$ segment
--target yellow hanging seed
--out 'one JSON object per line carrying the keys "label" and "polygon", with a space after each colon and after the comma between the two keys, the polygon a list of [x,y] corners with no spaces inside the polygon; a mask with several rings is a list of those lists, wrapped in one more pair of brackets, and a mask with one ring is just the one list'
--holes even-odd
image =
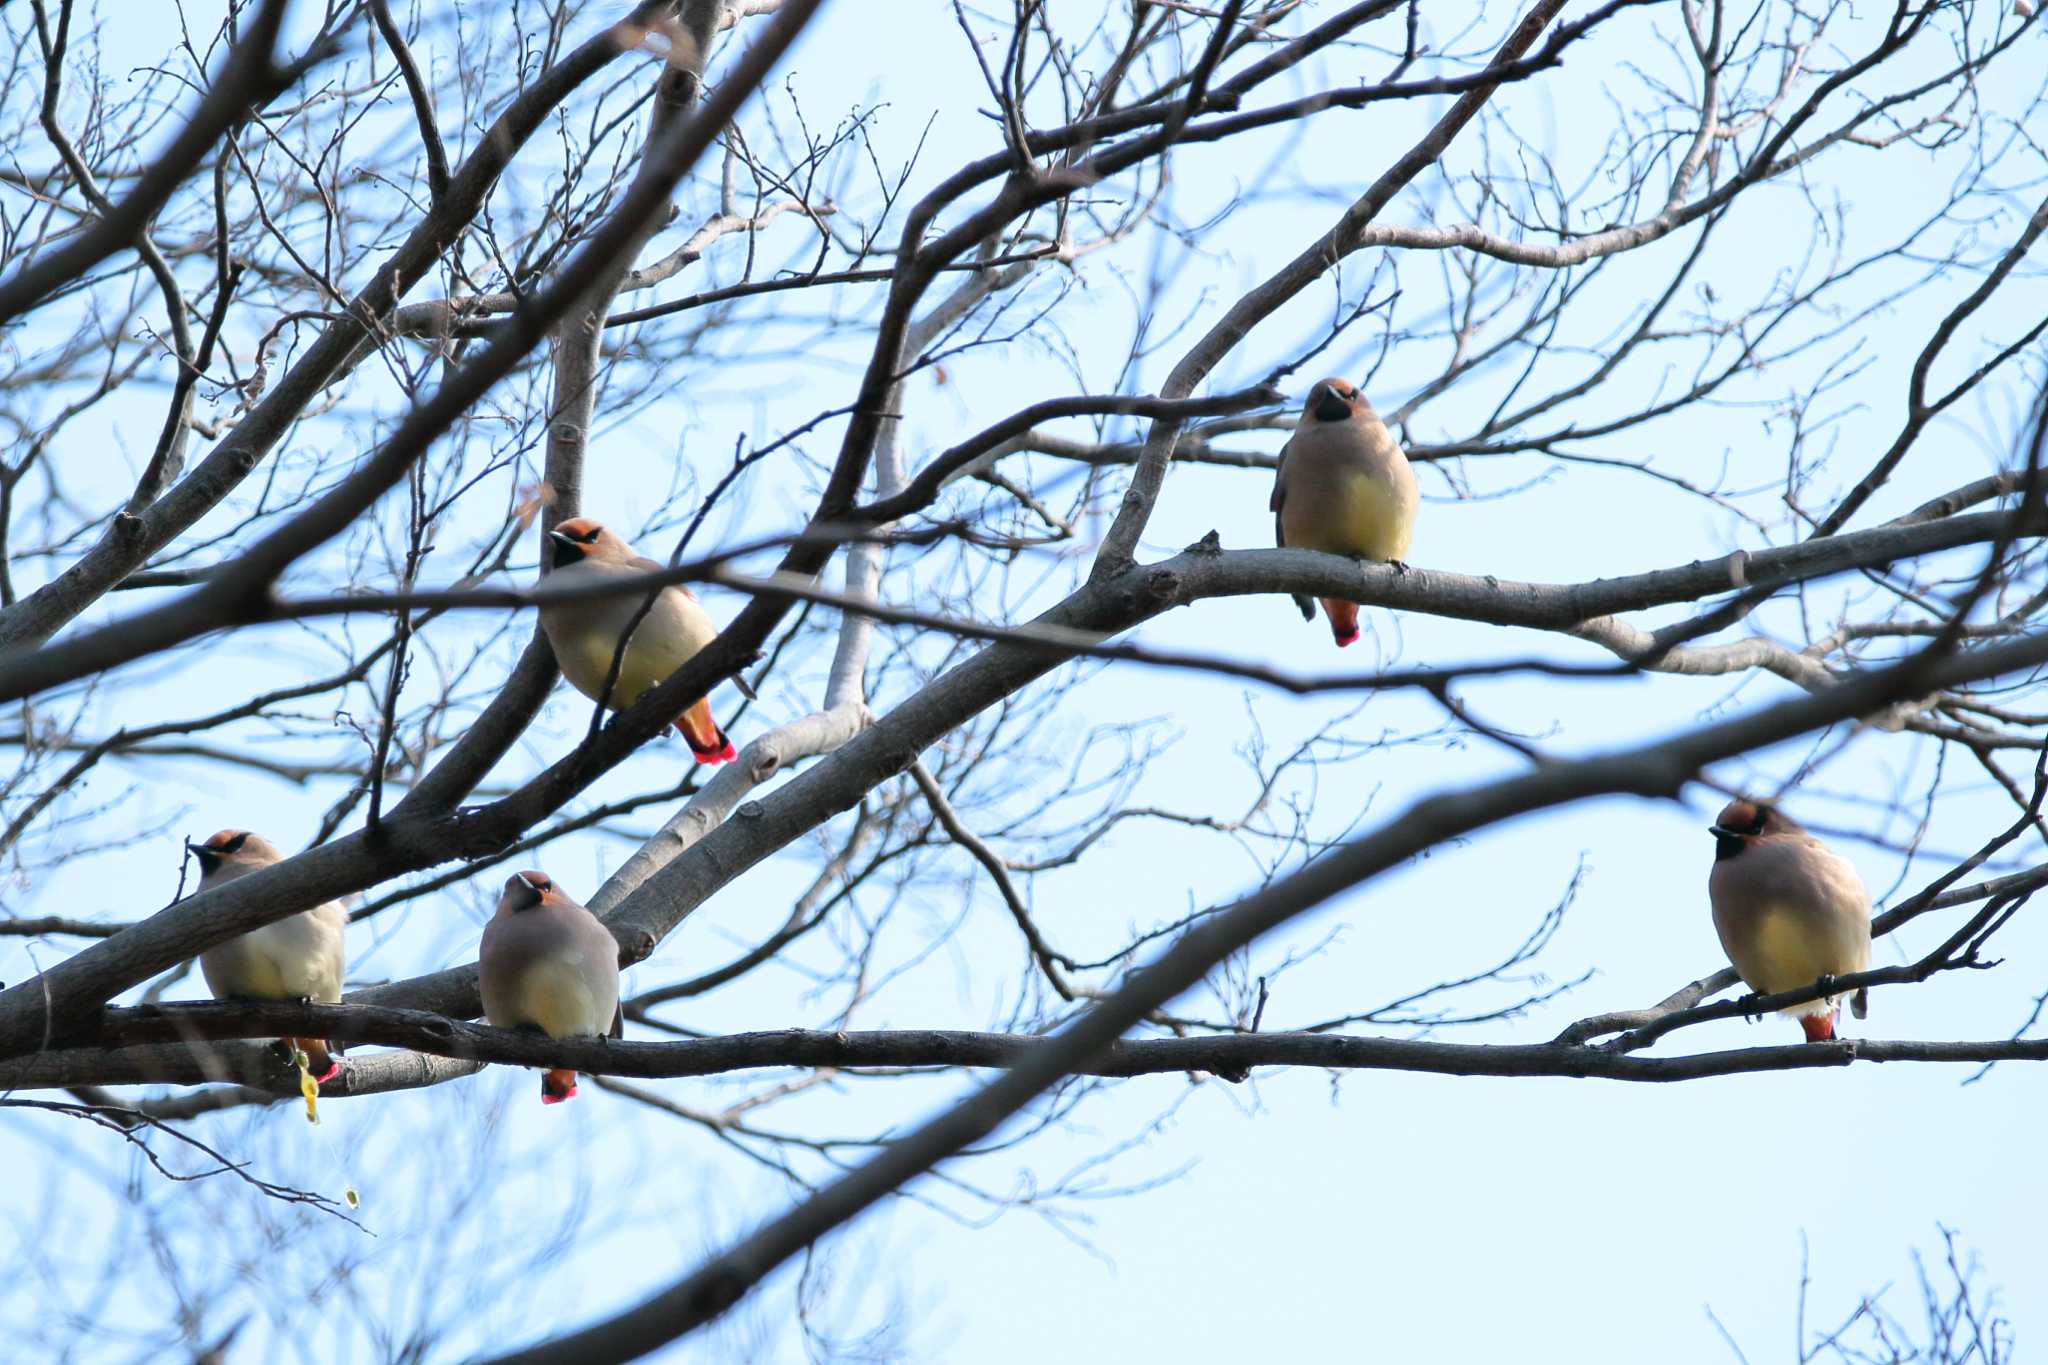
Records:
{"label": "yellow hanging seed", "polygon": [[294,1047],[294,1057],[299,1071],[300,1089],[305,1101],[307,1121],[312,1124],[319,1124],[317,1101],[319,1091],[318,1082],[311,1076],[308,1058],[304,1051]]}

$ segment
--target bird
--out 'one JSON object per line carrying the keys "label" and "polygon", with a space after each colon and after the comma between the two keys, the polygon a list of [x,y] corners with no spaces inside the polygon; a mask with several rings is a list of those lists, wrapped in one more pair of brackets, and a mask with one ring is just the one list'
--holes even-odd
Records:
{"label": "bird", "polygon": [[[339,902],[329,901],[205,950],[198,958],[203,976],[216,999],[338,1002],[341,998],[344,973],[347,914]],[[200,844],[187,843],[187,849],[200,863],[199,892],[204,892],[282,861],[285,855],[265,838],[242,829],[222,829]],[[340,1069],[326,1041],[318,1039],[286,1038],[281,1043],[304,1051],[309,1071],[320,1083],[332,1078]]]}
{"label": "bird", "polygon": [[[480,945],[480,988],[486,1019],[499,1028],[536,1030],[551,1038],[623,1036],[617,940],[593,913],[561,891],[543,872],[529,869],[508,879]],[[542,1103],[557,1104],[576,1095],[577,1072],[557,1067],[543,1073]]]}
{"label": "bird", "polygon": [[[643,591],[541,606],[540,619],[562,673],[585,695],[621,711],[671,675],[717,637],[717,627],[693,595],[679,585],[662,586],[624,650],[617,677],[607,698],[605,688],[620,641],[646,601]],[[562,585],[587,585],[660,571],[666,566],[640,555],[613,531],[595,520],[580,517],[562,521],[549,534],[551,567],[542,581]],[[708,698],[700,698],[673,722],[699,763],[716,764],[735,759],[737,751],[713,718]]]}
{"label": "bird", "polygon": [[[1871,952],[1870,897],[1854,866],[1769,803],[1737,798],[1726,805],[1710,829],[1716,841],[1716,857],[1709,879],[1709,896],[1717,935],[1734,968],[1755,993],[1765,995],[1818,985],[1825,989],[1833,978],[1867,970]],[[1798,1018],[1808,1043],[1833,1040],[1839,1001],[1832,993],[1782,1011]],[[1851,1008],[1858,1019],[1867,1017],[1867,989],[1856,991]]]}
{"label": "bird", "polygon": [[[1282,450],[1269,507],[1276,515],[1277,544],[1387,562],[1404,573],[1419,502],[1419,490],[1405,453],[1358,389],[1343,378],[1328,378],[1312,386],[1294,432]],[[1359,638],[1357,603],[1326,597],[1321,601],[1337,646],[1346,647]],[[1310,598],[1296,594],[1293,599],[1307,621],[1315,619]]]}

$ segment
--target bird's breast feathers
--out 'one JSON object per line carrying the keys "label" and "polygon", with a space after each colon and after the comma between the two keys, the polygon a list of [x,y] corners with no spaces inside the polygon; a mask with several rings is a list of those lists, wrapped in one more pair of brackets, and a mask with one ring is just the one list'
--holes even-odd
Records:
{"label": "bird's breast feathers", "polygon": [[[558,664],[573,686],[595,701],[603,692],[623,627],[623,622],[611,629],[582,629],[550,634]],[[630,705],[645,691],[665,680],[688,656],[678,659],[652,639],[644,624],[627,647],[608,701],[615,710]]]}
{"label": "bird's breast feathers", "polygon": [[[1849,915],[1816,915],[1812,906],[1804,902],[1766,901],[1736,920],[1722,925],[1724,945],[1743,979],[1757,992],[1768,994],[1812,985],[1822,975],[1841,976],[1865,970],[1870,956],[1867,920],[1860,925]],[[1812,1006],[1799,1006],[1794,1012],[1810,1010]]]}
{"label": "bird's breast feathers", "polygon": [[615,992],[607,994],[593,984],[589,970],[578,955],[567,953],[540,959],[519,972],[512,989],[512,1004],[518,1016],[517,1022],[536,1025],[551,1037],[602,1036],[609,1031],[617,1004]]}
{"label": "bird's breast feathers", "polygon": [[202,972],[216,995],[277,999],[308,998],[329,1003],[340,1000],[344,964],[338,931],[315,911],[293,916],[208,950],[201,958]]}
{"label": "bird's breast feathers", "polygon": [[1286,542],[1290,546],[1381,560],[1400,560],[1406,557],[1413,529],[1414,507],[1401,488],[1360,468],[1320,478],[1304,479],[1300,487],[1291,487],[1280,513]]}
{"label": "bird's breast feathers", "polygon": [[[702,608],[677,588],[664,589],[634,630],[608,701],[616,709],[632,704],[646,690],[665,680],[715,637],[715,628]],[[568,604],[542,610],[542,622],[562,672],[577,689],[595,700],[602,693],[620,638],[639,613],[642,599],[637,596]],[[551,576],[573,583],[612,576],[578,563]]]}

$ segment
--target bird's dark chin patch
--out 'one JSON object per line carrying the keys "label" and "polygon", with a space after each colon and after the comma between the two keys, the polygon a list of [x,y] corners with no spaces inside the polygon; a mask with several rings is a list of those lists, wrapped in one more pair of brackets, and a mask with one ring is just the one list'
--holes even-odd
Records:
{"label": "bird's dark chin patch", "polygon": [[1724,861],[1737,856],[1746,848],[1746,840],[1736,834],[1717,830],[1712,831],[1716,841],[1716,861]]}
{"label": "bird's dark chin patch", "polygon": [[553,539],[552,568],[560,569],[586,558],[584,548],[564,538]]}
{"label": "bird's dark chin patch", "polygon": [[1321,421],[1332,422],[1348,420],[1352,414],[1350,405],[1342,398],[1333,393],[1326,392],[1318,402],[1313,410],[1316,417]]}

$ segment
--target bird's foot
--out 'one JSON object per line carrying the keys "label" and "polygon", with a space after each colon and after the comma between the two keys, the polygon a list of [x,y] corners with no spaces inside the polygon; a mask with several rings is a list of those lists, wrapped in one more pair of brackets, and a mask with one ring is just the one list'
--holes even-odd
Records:
{"label": "bird's foot", "polygon": [[1836,992],[1836,978],[1833,974],[1823,973],[1817,979],[1815,985],[1820,994],[1824,998],[1833,996]]}
{"label": "bird's foot", "polygon": [[1738,998],[1736,1003],[1744,1018],[1751,1023],[1761,1019],[1762,1015],[1760,1004],[1762,997],[1758,992],[1750,992]]}
{"label": "bird's foot", "polygon": [[1404,561],[1399,559],[1395,559],[1387,562],[1389,562],[1397,576],[1405,576],[1411,571],[1410,566]]}

